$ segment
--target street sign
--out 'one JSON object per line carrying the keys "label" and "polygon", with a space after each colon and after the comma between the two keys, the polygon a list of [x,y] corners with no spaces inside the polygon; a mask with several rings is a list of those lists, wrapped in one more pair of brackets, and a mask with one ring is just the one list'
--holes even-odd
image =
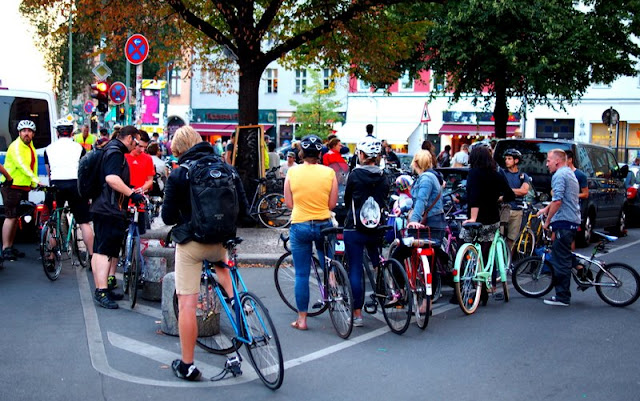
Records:
{"label": "street sign", "polygon": [[430,116],[428,110],[428,106],[427,102],[425,102],[421,117],[421,123],[427,123],[431,121]]}
{"label": "street sign", "polygon": [[127,93],[128,91],[126,87],[123,83],[118,81],[113,83],[109,89],[108,93],[111,100],[114,104],[121,104],[125,102],[127,98]]}
{"label": "street sign", "polygon": [[85,113],[90,114],[94,111],[95,107],[93,102],[89,101],[87,101],[84,105],[84,109]]}
{"label": "street sign", "polygon": [[111,75],[112,71],[105,63],[101,61],[101,62],[92,69],[92,71],[97,78],[101,81],[105,80],[105,79]]}
{"label": "street sign", "polygon": [[615,109],[611,108],[609,108],[604,111],[602,115],[602,120],[604,124],[609,126],[616,125],[618,124],[619,120],[619,114]]}
{"label": "street sign", "polygon": [[125,49],[125,55],[127,59],[130,63],[134,65],[138,65],[144,62],[147,57],[149,53],[149,42],[143,35],[139,34],[134,34],[126,40]]}

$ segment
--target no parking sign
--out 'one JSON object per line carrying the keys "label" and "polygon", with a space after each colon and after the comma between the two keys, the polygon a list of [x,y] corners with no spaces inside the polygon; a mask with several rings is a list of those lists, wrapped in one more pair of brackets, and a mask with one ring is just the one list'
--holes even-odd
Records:
{"label": "no parking sign", "polygon": [[118,81],[113,83],[109,89],[109,96],[111,100],[114,104],[120,104],[124,103],[127,97],[127,88],[123,83]]}
{"label": "no parking sign", "polygon": [[134,34],[126,40],[125,49],[125,55],[127,59],[130,63],[134,65],[138,65],[144,62],[147,57],[149,53],[149,43],[147,39],[143,35],[139,34]]}

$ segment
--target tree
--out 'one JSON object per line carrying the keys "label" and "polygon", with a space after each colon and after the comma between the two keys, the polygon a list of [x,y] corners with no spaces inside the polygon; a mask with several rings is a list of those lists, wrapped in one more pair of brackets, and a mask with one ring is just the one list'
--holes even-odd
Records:
{"label": "tree", "polygon": [[639,2],[596,0],[587,1],[584,7],[577,8],[572,0],[462,0],[433,7],[433,23],[427,33],[422,46],[404,66],[412,70],[428,69],[447,77],[448,84],[444,91],[452,91],[452,103],[464,96],[471,96],[475,104],[483,98],[489,105],[493,100],[496,136],[505,138],[508,115],[508,98],[521,98],[523,108],[538,104],[553,107],[572,103],[579,99],[593,82],[610,83],[620,75],[637,75],[633,59],[640,55],[638,44],[632,40],[632,34],[637,27],[637,17],[640,6]]}
{"label": "tree", "polygon": [[324,88],[324,84],[320,81],[319,74],[315,71],[311,71],[311,80],[313,84],[307,87],[304,96],[310,101],[305,103],[294,101],[290,101],[291,105],[297,108],[293,115],[296,122],[299,126],[296,131],[297,137],[303,137],[310,134],[316,135],[323,139],[332,133],[332,124],[343,120],[342,116],[333,110],[341,106],[341,102],[331,99],[335,93],[335,84],[332,80],[327,89]]}

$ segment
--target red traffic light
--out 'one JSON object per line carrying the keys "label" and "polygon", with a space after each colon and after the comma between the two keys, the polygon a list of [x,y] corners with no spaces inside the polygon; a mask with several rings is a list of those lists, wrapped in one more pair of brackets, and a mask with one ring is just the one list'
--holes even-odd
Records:
{"label": "red traffic light", "polygon": [[108,87],[106,82],[100,82],[96,84],[96,89],[101,92],[106,92],[108,88]]}

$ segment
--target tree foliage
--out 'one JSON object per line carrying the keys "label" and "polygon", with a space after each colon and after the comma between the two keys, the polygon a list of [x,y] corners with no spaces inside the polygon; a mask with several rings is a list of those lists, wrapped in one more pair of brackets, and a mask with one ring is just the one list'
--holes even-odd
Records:
{"label": "tree foliage", "polygon": [[324,83],[320,81],[319,74],[315,71],[310,71],[312,85],[307,85],[304,97],[309,100],[306,102],[298,102],[291,99],[290,104],[297,108],[293,115],[296,122],[299,126],[296,131],[296,136],[303,137],[310,134],[316,135],[323,139],[332,133],[332,124],[343,120],[342,116],[334,110],[342,105],[340,102],[333,99],[335,92],[335,81],[331,80],[328,88],[324,89]]}

